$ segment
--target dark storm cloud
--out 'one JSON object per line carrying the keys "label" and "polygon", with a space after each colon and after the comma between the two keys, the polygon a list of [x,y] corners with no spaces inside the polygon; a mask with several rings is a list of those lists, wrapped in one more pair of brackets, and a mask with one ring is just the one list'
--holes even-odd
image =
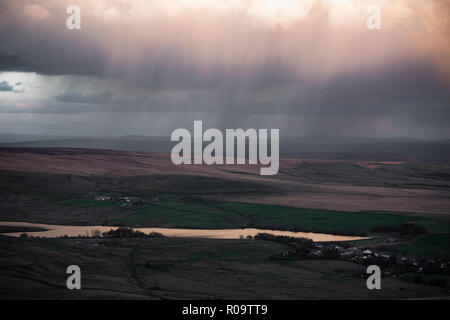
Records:
{"label": "dark storm cloud", "polygon": [[[89,75],[122,78],[132,86],[150,88],[175,88],[255,89],[300,81],[313,82],[332,79],[355,69],[363,69],[369,66],[372,71],[384,63],[396,63],[406,58],[408,38],[404,35],[381,31],[377,34],[367,32],[364,23],[350,29],[337,29],[331,26],[329,20],[330,8],[323,7],[325,1],[317,0],[310,13],[310,21],[292,22],[289,28],[254,27],[251,20],[247,23],[236,24],[232,16],[221,16],[205,11],[195,14],[180,14],[174,18],[169,15],[129,18],[132,14],[128,7],[119,1],[116,7],[111,4],[89,8],[91,4],[82,6],[83,26],[81,30],[73,31],[65,29],[65,3],[37,1],[32,6],[26,1],[4,1],[0,17],[2,21],[0,38],[5,47],[0,52],[0,70],[15,70],[32,71],[48,75]],[[112,10],[121,18],[110,18],[108,12]]]}
{"label": "dark storm cloud", "polygon": [[[20,83],[12,84],[11,84],[7,81],[1,81],[1,78],[0,81],[0,92],[11,92],[18,93],[22,93],[26,90],[24,88],[20,88],[21,85]],[[17,88],[18,86],[19,88]]]}
{"label": "dark storm cloud", "polygon": [[221,114],[269,114],[286,115],[293,114],[309,116],[339,116],[343,117],[366,116],[399,115],[405,114],[419,121],[423,116],[446,126],[450,111],[448,104],[450,100],[450,92],[446,86],[441,83],[438,77],[429,71],[428,64],[404,63],[387,66],[374,73],[362,73],[338,77],[325,84],[313,84],[305,82],[295,82],[284,84],[278,84],[263,88],[241,89],[235,87],[224,89],[195,89],[161,90],[132,89],[118,86],[113,91],[85,94],[78,92],[67,92],[56,96],[55,100],[66,103],[80,103],[105,105],[95,107],[99,109],[129,112],[134,111],[146,111],[189,112],[204,111]]}
{"label": "dark storm cloud", "polygon": [[433,106],[447,107],[449,113],[450,92],[449,87],[434,73],[430,71],[429,65],[411,61],[386,66],[374,72],[368,73],[362,73],[339,77],[331,81],[327,85],[320,88],[315,87],[309,89],[309,100],[305,102],[310,106],[304,111],[309,114],[362,115],[412,114],[433,112]]}
{"label": "dark storm cloud", "polygon": [[62,102],[78,103],[99,104],[111,103],[112,92],[108,92],[89,94],[85,94],[78,92],[69,92],[71,93],[66,93],[55,96],[55,100]]}
{"label": "dark storm cloud", "polygon": [[13,91],[14,89],[14,87],[7,82],[6,81],[2,81],[1,83],[0,81],[0,91]]}
{"label": "dark storm cloud", "polygon": [[27,64],[28,63],[23,62],[21,58],[17,55],[7,54],[1,54],[0,52],[0,71],[20,71],[24,72],[31,71],[34,69]]}
{"label": "dark storm cloud", "polygon": [[[72,114],[90,112],[146,112],[209,113],[229,127],[254,114],[285,118],[290,131],[296,131],[289,119],[291,115],[317,118],[317,127],[330,126],[336,118],[341,118],[341,124],[334,125],[337,132],[356,122],[362,127],[370,126],[374,117],[401,117],[405,122],[405,132],[417,124],[445,128],[450,120],[450,78],[448,62],[449,45],[445,40],[449,32],[446,12],[450,7],[443,1],[397,1],[391,10],[384,11],[383,29],[375,32],[366,31],[364,18],[353,25],[347,25],[349,19],[334,15],[329,1],[315,0],[306,20],[292,20],[287,25],[256,21],[234,23],[231,16],[214,14],[206,9],[175,14],[151,14],[132,1],[102,2],[80,1],[82,9],[82,30],[65,29],[66,3],[59,1],[0,1],[0,71],[29,71],[49,76],[62,75],[67,77],[49,99],[34,106],[20,109],[5,105],[0,112],[23,112]],[[413,13],[405,18],[408,9]],[[390,2],[382,1],[387,8]]]}

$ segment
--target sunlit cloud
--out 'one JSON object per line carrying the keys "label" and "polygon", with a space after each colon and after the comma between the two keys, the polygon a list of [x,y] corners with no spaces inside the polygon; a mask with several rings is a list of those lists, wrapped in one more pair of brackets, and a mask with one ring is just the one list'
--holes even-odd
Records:
{"label": "sunlit cloud", "polygon": [[[450,80],[449,3],[444,0],[209,0],[128,0],[106,1],[75,0],[69,3],[80,6],[82,14],[82,30],[68,30],[65,24],[67,3],[59,0],[0,0],[0,82],[6,81],[5,89],[13,85],[14,90],[0,91],[0,112],[7,114],[31,112],[47,119],[49,114],[64,114],[66,118],[85,113],[101,112],[116,117],[124,117],[123,113],[171,113],[168,122],[178,114],[200,115],[229,126],[251,118],[269,122],[275,118],[289,130],[295,133],[299,124],[317,123],[322,129],[335,122],[335,132],[358,127],[353,133],[365,130],[387,135],[402,135],[418,123],[429,128],[429,132],[445,127],[450,115],[448,103]],[[374,4],[381,8],[382,28],[375,31],[367,30],[367,6]],[[128,123],[139,122],[127,118]]]}

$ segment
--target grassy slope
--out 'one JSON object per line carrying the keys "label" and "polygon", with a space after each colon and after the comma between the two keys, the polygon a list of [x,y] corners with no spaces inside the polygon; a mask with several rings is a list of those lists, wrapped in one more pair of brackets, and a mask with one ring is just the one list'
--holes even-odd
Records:
{"label": "grassy slope", "polygon": [[140,209],[135,213],[129,216],[118,219],[114,222],[130,226],[157,226],[187,228],[198,228],[209,229],[247,227],[253,227],[265,229],[308,231],[338,234],[368,234],[376,226],[396,225],[408,222],[413,222],[426,228],[429,233],[416,239],[413,239],[411,243],[397,246],[398,252],[436,257],[450,258],[450,222],[442,220],[408,215],[403,213],[383,212],[343,212],[327,210],[318,210],[233,202],[221,202],[173,199],[166,197]]}
{"label": "grassy slope", "polygon": [[[0,298],[33,299],[60,299],[133,298],[135,294],[141,297],[168,299],[337,299],[394,299],[446,295],[444,289],[404,282],[390,278],[383,279],[383,290],[366,290],[365,279],[357,275],[365,271],[361,266],[343,261],[278,261],[269,259],[271,255],[289,249],[282,244],[266,241],[161,238],[141,239],[23,239],[0,236]],[[82,268],[82,290],[67,290],[65,269],[75,262]]]}
{"label": "grassy slope", "polygon": [[86,208],[99,208],[113,206],[117,206],[119,205],[115,202],[107,200],[101,201],[92,200],[86,199],[67,199],[69,200],[64,200],[60,203],[65,206],[79,207]]}
{"label": "grassy slope", "polygon": [[[134,227],[161,227],[211,229],[219,229],[251,227],[265,229],[304,231],[328,233],[344,235],[368,235],[375,226],[388,226],[411,222],[425,227],[428,233],[415,239],[409,239],[407,244],[396,246],[399,252],[436,257],[450,258],[450,221],[411,215],[405,213],[369,211],[359,212],[350,212],[296,208],[259,204],[232,202],[220,202],[198,199],[176,195],[155,193],[149,195],[152,199],[149,204],[139,208],[129,209],[122,209],[120,216],[109,220],[107,224],[116,224]],[[117,202],[105,201],[98,201],[76,198],[59,201],[63,206],[98,209],[118,206]],[[378,240],[373,240],[378,243],[389,235],[380,235]]]}
{"label": "grassy slope", "polygon": [[191,200],[181,200],[164,199],[141,208],[135,213],[123,218],[119,218],[116,222],[140,227],[162,225],[167,227],[192,228],[207,228],[211,229],[245,227],[273,228],[291,230],[342,233],[369,233],[374,226],[399,224],[413,220],[420,221],[424,219],[399,214],[366,212],[345,212],[296,208],[258,204],[231,202],[222,202]]}
{"label": "grassy slope", "polygon": [[425,235],[416,239],[414,243],[410,244],[401,245],[397,246],[397,250],[401,252],[418,255],[422,255],[436,257],[446,258],[450,258],[450,233],[443,233],[439,234],[431,234]]}

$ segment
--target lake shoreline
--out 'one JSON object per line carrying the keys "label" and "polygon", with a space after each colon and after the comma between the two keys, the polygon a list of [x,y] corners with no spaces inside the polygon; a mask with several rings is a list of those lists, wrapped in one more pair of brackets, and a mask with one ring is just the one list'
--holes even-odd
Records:
{"label": "lake shoreline", "polygon": [[[352,241],[370,239],[367,237],[355,237],[334,235],[332,234],[308,232],[299,232],[276,230],[259,229],[253,228],[231,229],[195,229],[173,228],[132,228],[148,234],[154,232],[160,233],[168,237],[206,238],[227,239],[237,239],[241,238],[252,237],[259,233],[268,233],[277,235],[311,239],[316,242]],[[88,236],[97,230],[101,233],[120,228],[116,226],[85,226],[63,225],[58,225],[24,222],[0,222],[0,227],[33,228],[37,228],[44,229],[44,231],[30,231],[7,233],[0,233],[4,235],[19,237],[24,232],[32,236],[46,237],[50,238]]]}

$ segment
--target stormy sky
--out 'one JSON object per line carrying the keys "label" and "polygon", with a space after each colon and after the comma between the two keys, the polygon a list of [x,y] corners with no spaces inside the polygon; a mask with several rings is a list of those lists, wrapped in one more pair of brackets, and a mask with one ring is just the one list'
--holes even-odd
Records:
{"label": "stormy sky", "polygon": [[[281,137],[295,137],[321,134],[347,136],[402,137],[429,139],[450,138],[450,5],[447,0],[117,0],[72,0],[0,0],[0,132],[66,135],[167,135],[178,127],[192,128],[193,120],[203,120],[204,127],[233,128],[279,128]],[[67,7],[70,3],[81,8],[81,30],[66,29]],[[368,6],[374,4],[381,8],[381,30],[369,30],[366,25]]]}

